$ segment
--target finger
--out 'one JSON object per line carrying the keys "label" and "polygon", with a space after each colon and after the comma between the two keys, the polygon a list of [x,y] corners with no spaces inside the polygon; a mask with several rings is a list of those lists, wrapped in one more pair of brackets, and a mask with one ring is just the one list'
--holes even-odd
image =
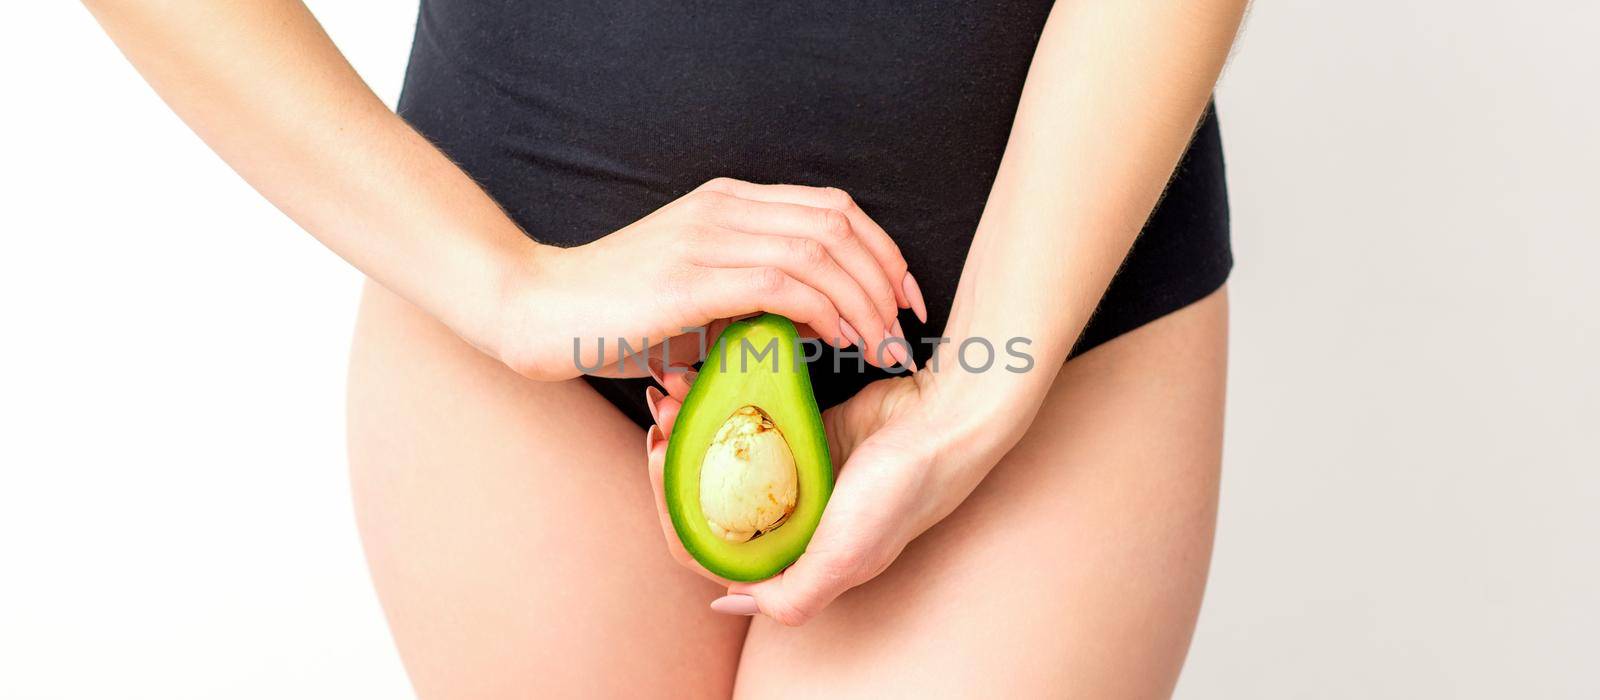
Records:
{"label": "finger", "polygon": [[[665,376],[664,388],[669,395],[680,402],[687,397],[699,372],[687,367],[670,367]],[[663,429],[670,431],[671,425],[662,425]]]}
{"label": "finger", "polygon": [[664,436],[666,436],[669,442],[676,419],[681,410],[682,402],[670,396],[662,396],[657,399],[655,413],[657,424],[661,429]]}
{"label": "finger", "polygon": [[[881,367],[887,362],[893,360],[914,373],[919,371],[911,352],[911,341],[904,335],[897,320],[891,330],[880,345],[881,355],[877,356],[880,361],[872,363]],[[824,340],[820,332],[803,323],[795,323],[797,334],[802,338]],[[867,344],[863,341],[851,341],[860,348]],[[873,359],[863,351],[863,359]],[[847,332],[854,328],[845,328]],[[848,323],[842,321],[841,325]]]}
{"label": "finger", "polygon": [[908,266],[898,246],[882,227],[863,210],[848,193],[837,188],[774,184],[768,185],[751,183],[730,178],[716,178],[702,185],[701,189],[722,192],[746,199],[766,201],[781,201],[832,209],[844,213],[851,223],[852,230],[872,254],[891,282],[899,306],[912,309],[920,321],[927,322],[926,306],[919,286],[909,272]]}
{"label": "finger", "polygon": [[[664,468],[667,444],[665,436],[669,432],[654,424],[647,432],[646,441],[648,472],[654,495],[660,523],[669,552],[680,564],[706,578],[722,585],[728,585],[729,581],[713,574],[700,565],[686,550],[677,536],[666,503],[664,492]],[[652,407],[652,414],[657,413],[660,409]]]}
{"label": "finger", "polygon": [[[676,397],[680,401],[686,398],[698,373],[689,366],[676,364],[664,365],[653,358],[648,364],[651,376],[665,391],[668,395]],[[663,426],[664,430],[670,431],[670,426]],[[647,402],[651,397],[647,392]]]}
{"label": "finger", "polygon": [[693,259],[698,264],[716,268],[776,267],[791,277],[823,293],[857,334],[854,338],[841,325],[841,335],[830,339],[842,347],[841,337],[861,345],[863,350],[879,356],[883,341],[895,322],[892,316],[886,321],[878,312],[870,297],[855,278],[851,277],[828,252],[826,246],[807,238],[754,234],[729,229],[717,232],[714,245],[705,246],[696,252]]}
{"label": "finger", "polygon": [[[666,373],[665,368],[674,368],[674,373],[681,373],[685,369],[703,360],[718,337],[735,319],[722,318],[714,320],[702,328],[671,337],[662,343],[649,347],[646,357],[646,367],[650,376],[663,386]],[[760,311],[745,316],[760,315]]]}
{"label": "finger", "polygon": [[880,324],[886,326],[896,317],[898,300],[895,289],[901,278],[891,278],[855,231],[847,215],[835,209],[781,201],[768,201],[730,196],[712,209],[710,223],[755,234],[807,239],[822,245],[833,259],[861,286],[872,302]]}
{"label": "finger", "polygon": [[[694,386],[694,377],[699,377],[699,372],[689,368],[675,368],[683,371],[667,372],[665,388],[669,397],[681,402],[690,396],[690,391]],[[669,425],[662,425],[661,430],[673,430]]]}
{"label": "finger", "polygon": [[824,427],[824,433],[828,443],[830,459],[837,475],[848,458],[851,451],[852,443],[847,441],[845,433],[849,424],[845,419],[843,414],[852,408],[851,403],[848,401],[822,411],[821,416]]}
{"label": "finger", "polygon": [[[693,294],[700,307],[698,312],[706,317],[732,316],[750,310],[753,303],[760,309],[785,316],[794,322],[808,324],[828,338],[842,338],[848,335],[841,328],[842,319],[830,300],[819,291],[791,277],[779,267],[764,266],[744,268],[701,268],[706,272],[695,283]],[[873,362],[872,353],[862,351],[869,362]]]}
{"label": "finger", "polygon": [[844,592],[869,578],[860,576],[860,567],[853,559],[824,552],[807,551],[790,567],[776,577],[753,583],[734,583],[729,586],[728,594],[751,596],[761,613],[786,626],[799,626],[813,618]]}

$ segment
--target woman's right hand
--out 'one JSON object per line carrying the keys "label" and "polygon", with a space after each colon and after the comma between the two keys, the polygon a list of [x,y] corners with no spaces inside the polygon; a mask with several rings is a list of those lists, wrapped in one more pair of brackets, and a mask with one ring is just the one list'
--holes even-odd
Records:
{"label": "woman's right hand", "polygon": [[[887,337],[904,338],[896,317],[898,308],[910,308],[926,319],[925,303],[894,241],[841,190],[793,185],[761,185],[719,177],[623,229],[591,243],[568,249],[544,247],[506,281],[507,300],[494,315],[495,338],[485,348],[522,375],[541,380],[567,379],[600,365],[599,374],[642,377],[647,371],[642,360],[621,363],[618,339],[626,339],[635,352],[722,320],[764,312],[780,313],[838,347],[858,346],[869,363],[912,365],[904,342],[884,343]],[[700,343],[672,342],[673,362],[684,362],[684,345],[698,351]]]}
{"label": "woman's right hand", "polygon": [[[112,0],[90,0],[85,2],[116,43],[180,116],[253,186],[324,244],[373,279],[438,319],[464,339],[530,378],[567,379],[600,362],[616,367],[618,337],[638,349],[727,318],[766,311],[784,314],[822,338],[850,340],[876,365],[886,358],[909,362],[904,344],[883,345],[885,335],[901,335],[894,321],[896,306],[926,312],[895,243],[843,191],[717,179],[604,239],[568,250],[533,244],[481,187],[377,98],[348,64],[303,3],[296,0],[201,5]],[[645,374],[641,363],[632,363],[624,373]],[[609,352],[601,353],[596,338],[606,338]]]}

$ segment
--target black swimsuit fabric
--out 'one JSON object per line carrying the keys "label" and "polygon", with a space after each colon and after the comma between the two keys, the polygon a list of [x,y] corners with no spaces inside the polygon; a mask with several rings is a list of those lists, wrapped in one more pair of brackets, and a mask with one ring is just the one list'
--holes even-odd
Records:
{"label": "black swimsuit fabric", "polygon": [[[581,246],[621,228],[715,177],[843,188],[895,239],[924,291],[930,317],[925,325],[905,311],[900,316],[919,363],[926,362],[934,346],[918,339],[942,332],[969,246],[1000,161],[1029,63],[1051,3],[1019,0],[841,4],[816,0],[771,1],[423,0],[399,112],[481,184],[532,238],[556,246]],[[1214,109],[1209,108],[1164,194],[1073,350],[1074,356],[1206,296],[1222,285],[1232,267],[1228,207],[1220,138]],[[819,405],[831,407],[887,373],[846,359],[840,372],[827,354],[810,367]],[[640,426],[651,423],[642,395],[649,379],[616,380],[588,377],[587,381]]]}

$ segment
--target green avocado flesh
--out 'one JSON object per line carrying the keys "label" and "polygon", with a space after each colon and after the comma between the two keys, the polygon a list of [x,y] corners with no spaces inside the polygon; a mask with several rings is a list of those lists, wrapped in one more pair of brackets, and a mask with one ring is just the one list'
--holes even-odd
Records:
{"label": "green avocado flesh", "polygon": [[[717,340],[684,402],[670,436],[664,467],[664,497],[676,532],[687,551],[710,572],[732,581],[755,581],[771,577],[793,563],[805,549],[821,517],[833,485],[833,471],[826,438],[794,325],[782,316],[769,314],[731,324]],[[722,428],[737,414],[767,419],[753,425],[776,429],[794,460],[793,508],[788,515],[746,541],[731,541],[711,525],[702,498],[702,470]],[[745,444],[737,449],[738,455],[782,453],[771,435],[765,433],[759,451]],[[781,501],[762,493],[760,499],[769,516]],[[732,448],[720,447],[720,464],[740,464],[731,461]],[[759,412],[740,411],[753,405]],[[764,477],[752,477],[759,482],[769,481]]]}

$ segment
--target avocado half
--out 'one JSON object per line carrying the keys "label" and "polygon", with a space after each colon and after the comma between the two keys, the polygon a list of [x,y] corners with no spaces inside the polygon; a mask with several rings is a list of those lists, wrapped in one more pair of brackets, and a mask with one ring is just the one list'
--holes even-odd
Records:
{"label": "avocado half", "polygon": [[[804,551],[819,522],[833,486],[833,469],[824,430],[794,324],[782,316],[770,314],[732,323],[717,339],[683,404],[670,437],[664,467],[664,496],[676,533],[687,551],[709,571],[728,580],[753,581],[769,578],[793,563]],[[716,517],[741,505],[762,508],[761,531],[731,533],[708,518],[707,505]],[[717,490],[736,483],[748,492],[723,499]],[[793,478],[773,476],[787,471],[789,455],[793,463]],[[712,476],[702,488],[702,473]]]}

